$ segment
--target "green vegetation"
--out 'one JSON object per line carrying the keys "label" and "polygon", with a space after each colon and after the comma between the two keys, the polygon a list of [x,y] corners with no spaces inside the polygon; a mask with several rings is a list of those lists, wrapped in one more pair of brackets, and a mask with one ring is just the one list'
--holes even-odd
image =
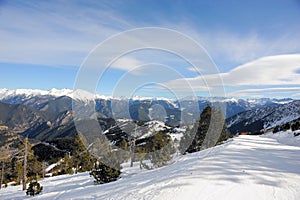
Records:
{"label": "green vegetation", "polygon": [[94,184],[102,184],[114,181],[116,181],[121,173],[120,169],[115,169],[117,168],[110,167],[96,160],[94,169],[91,171],[90,175],[94,177],[95,179]]}
{"label": "green vegetation", "polygon": [[30,183],[28,188],[27,189],[26,194],[29,195],[34,196],[38,194],[43,190],[43,186],[39,185],[41,184],[36,181],[37,180],[32,180]]}

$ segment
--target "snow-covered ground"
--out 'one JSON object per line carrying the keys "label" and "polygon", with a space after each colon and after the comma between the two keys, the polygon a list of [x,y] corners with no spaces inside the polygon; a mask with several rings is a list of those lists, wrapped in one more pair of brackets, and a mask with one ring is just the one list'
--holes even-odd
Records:
{"label": "snow-covered ground", "polygon": [[[145,170],[139,170],[138,167],[132,169],[125,167],[121,179],[115,182],[98,186],[93,185],[93,178],[89,177],[88,173],[83,173],[75,175],[65,175],[45,179],[40,182],[44,187],[42,194],[33,197],[39,199],[120,199],[124,200],[145,199],[180,199],[212,199],[225,199],[232,200],[236,199],[251,200],[255,199],[274,200],[279,199],[296,200],[300,199],[300,143],[294,147],[283,143],[285,134],[286,138],[290,137],[288,133],[282,133],[280,142],[276,141],[275,135],[268,134],[265,136],[242,136],[232,139],[225,144],[204,151],[182,156],[176,157],[173,164],[162,168],[149,171]],[[16,187],[9,187],[0,191],[0,199],[23,199],[32,197],[26,197],[25,192],[21,191],[21,186]]]}
{"label": "snow-covered ground", "polygon": [[273,138],[277,140],[279,142],[283,144],[295,146],[300,146],[300,136],[295,137],[294,134],[295,133],[300,133],[300,130],[294,131],[288,130],[286,131],[282,131],[275,134],[274,134],[271,132],[266,133],[263,137]]}

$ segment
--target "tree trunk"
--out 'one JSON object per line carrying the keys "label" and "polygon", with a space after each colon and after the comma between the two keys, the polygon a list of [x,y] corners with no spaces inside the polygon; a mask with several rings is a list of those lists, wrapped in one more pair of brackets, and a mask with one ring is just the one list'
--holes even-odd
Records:
{"label": "tree trunk", "polygon": [[25,190],[26,190],[27,173],[27,156],[28,152],[27,147],[27,137],[25,137],[25,147],[24,158],[23,173],[23,179],[22,181],[23,185],[22,189]]}
{"label": "tree trunk", "polygon": [[43,161],[42,164],[42,178],[46,177],[45,176],[45,161]]}
{"label": "tree trunk", "polygon": [[135,125],[135,133],[133,138],[130,137],[130,148],[131,158],[130,167],[133,167],[134,158],[135,148],[136,138],[134,138],[138,135],[136,134],[137,126],[138,125]]}
{"label": "tree trunk", "polygon": [[0,188],[1,190],[2,186],[4,177],[4,168],[5,164],[4,166],[5,162],[3,160],[2,162],[2,166],[1,175]]}
{"label": "tree trunk", "polygon": [[133,167],[134,158],[135,148],[135,144],[136,140],[134,137],[131,141],[130,147],[131,157],[130,167]]}

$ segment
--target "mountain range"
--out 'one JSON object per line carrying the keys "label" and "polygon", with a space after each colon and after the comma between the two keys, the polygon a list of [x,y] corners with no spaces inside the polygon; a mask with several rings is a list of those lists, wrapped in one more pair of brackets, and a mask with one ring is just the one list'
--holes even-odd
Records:
{"label": "mountain range", "polygon": [[300,100],[294,100],[294,101],[284,104],[273,106],[269,106],[261,108],[258,108],[251,110],[239,113],[238,114],[226,119],[227,126],[232,133],[239,132],[257,132],[263,129],[269,129],[273,128],[277,126],[284,125],[285,123],[289,123],[299,119],[300,117]]}
{"label": "mountain range", "polygon": [[[78,90],[73,91],[68,89],[56,90],[58,89],[52,89],[47,91],[43,90],[21,89],[14,90],[0,89],[0,101],[4,103],[13,104],[21,104],[38,110],[47,112],[52,114],[55,113],[57,114],[66,110],[72,110],[72,101],[84,102],[89,101],[95,101],[96,111],[100,113],[105,117],[110,117],[114,114],[118,116],[118,113],[121,113],[118,118],[122,118],[122,108],[122,104],[128,106],[125,104],[129,102],[130,108],[133,112],[137,110],[137,106],[142,107],[146,110],[145,114],[149,115],[149,110],[151,106],[158,105],[162,106],[166,110],[167,114],[175,114],[179,111],[184,109],[186,113],[193,115],[196,114],[198,118],[198,112],[201,112],[203,108],[214,103],[226,106],[226,118],[230,117],[238,113],[245,111],[264,107],[285,104],[294,100],[290,98],[280,99],[270,98],[248,99],[241,99],[221,97],[195,97],[188,97],[175,100],[163,98],[149,98],[141,97],[123,98],[108,97],[100,95],[95,95],[84,91]],[[199,107],[197,114],[195,112],[195,101]],[[132,118],[137,118],[134,113],[130,113]],[[113,108],[113,113],[111,109],[112,105],[118,105]],[[120,110],[117,106],[121,106]]]}
{"label": "mountain range", "polygon": [[177,127],[190,124],[199,118],[201,111],[208,105],[218,105],[226,107],[225,114],[227,125],[233,134],[238,130],[256,131],[262,129],[262,127],[271,128],[278,124],[291,121],[300,117],[299,101],[294,100],[289,98],[285,99],[273,99],[269,98],[251,99],[240,99],[220,97],[207,98],[201,97],[187,97],[183,99],[176,100],[172,100],[164,98],[143,98],[139,97],[127,98],[116,98],[97,95],[93,95],[84,91],[64,89],[60,90],[52,89],[48,91],[19,89],[15,90],[0,89],[0,125],[5,125],[11,131],[42,141],[46,141],[62,137],[72,137],[77,133],[73,119],[72,103],[77,105],[81,113],[87,112],[85,108],[88,104],[94,106],[96,113],[91,118],[77,119],[81,123],[86,124],[91,134],[100,134],[94,133],[98,122],[103,131],[116,126],[117,120],[128,119],[143,121],[161,121],[165,123],[165,128],[170,127]]}

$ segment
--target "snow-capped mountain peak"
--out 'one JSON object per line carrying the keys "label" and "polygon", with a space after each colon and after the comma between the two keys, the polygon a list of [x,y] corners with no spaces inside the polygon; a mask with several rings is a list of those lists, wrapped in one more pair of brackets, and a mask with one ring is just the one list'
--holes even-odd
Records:
{"label": "snow-capped mountain peak", "polygon": [[55,88],[53,88],[47,91],[48,93],[48,95],[59,97],[60,96],[71,96],[71,95],[73,92],[73,90],[67,89],[65,88],[60,90]]}
{"label": "snow-capped mountain peak", "polygon": [[14,96],[21,95],[25,97],[40,96],[52,96],[56,97],[63,96],[70,96],[73,91],[69,89],[62,89],[60,90],[53,88],[49,90],[31,89],[23,89],[9,90],[5,88],[1,89],[0,90],[0,99],[3,99],[10,96]]}

